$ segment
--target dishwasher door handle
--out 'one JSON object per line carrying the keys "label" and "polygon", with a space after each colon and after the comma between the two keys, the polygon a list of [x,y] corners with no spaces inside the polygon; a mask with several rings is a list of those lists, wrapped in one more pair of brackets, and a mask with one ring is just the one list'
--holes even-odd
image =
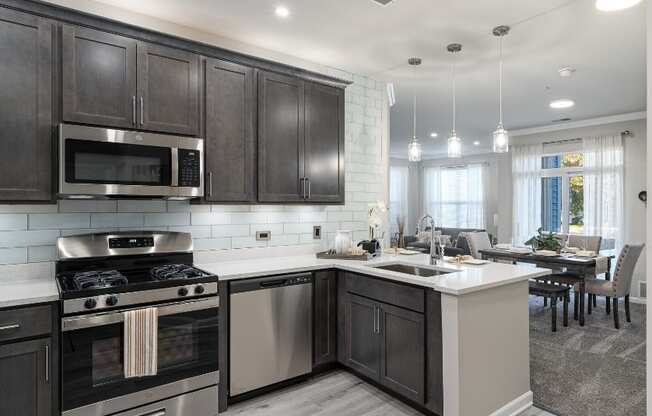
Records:
{"label": "dishwasher door handle", "polygon": [[287,283],[287,279],[279,279],[281,280],[270,281],[260,282],[260,287],[266,288],[282,286],[286,284]]}

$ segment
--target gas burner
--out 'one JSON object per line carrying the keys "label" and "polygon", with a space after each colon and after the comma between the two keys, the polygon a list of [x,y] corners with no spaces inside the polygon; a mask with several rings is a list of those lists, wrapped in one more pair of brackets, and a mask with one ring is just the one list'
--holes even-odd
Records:
{"label": "gas burner", "polygon": [[150,273],[153,278],[161,281],[165,280],[188,279],[200,277],[204,276],[204,273],[190,266],[183,264],[172,264],[153,268]]}
{"label": "gas burner", "polygon": [[81,290],[100,289],[126,285],[128,284],[128,279],[121,273],[116,270],[110,270],[106,271],[92,271],[75,273],[71,280],[77,290]]}

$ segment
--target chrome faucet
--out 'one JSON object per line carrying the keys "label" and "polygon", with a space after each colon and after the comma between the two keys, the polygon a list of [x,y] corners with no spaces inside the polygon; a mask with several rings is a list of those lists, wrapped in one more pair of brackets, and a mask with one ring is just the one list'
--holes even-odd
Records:
{"label": "chrome faucet", "polygon": [[424,221],[428,221],[430,226],[431,235],[430,250],[430,265],[437,265],[439,261],[443,260],[443,249],[441,246],[441,242],[440,238],[435,239],[435,223],[434,218],[430,215],[426,213],[419,221],[417,226],[417,230],[419,231]]}

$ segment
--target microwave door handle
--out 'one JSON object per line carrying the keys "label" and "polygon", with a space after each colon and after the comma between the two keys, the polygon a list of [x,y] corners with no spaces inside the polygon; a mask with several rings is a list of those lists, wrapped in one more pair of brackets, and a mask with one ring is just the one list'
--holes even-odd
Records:
{"label": "microwave door handle", "polygon": [[171,186],[174,187],[178,187],[179,167],[178,148],[174,147],[175,148],[171,148],[171,163],[172,161],[171,168]]}
{"label": "microwave door handle", "polygon": [[132,96],[132,123],[134,126],[137,125],[136,105],[136,95]]}
{"label": "microwave door handle", "polygon": [[144,124],[144,100],[143,96],[140,96],[140,125],[143,126]]}

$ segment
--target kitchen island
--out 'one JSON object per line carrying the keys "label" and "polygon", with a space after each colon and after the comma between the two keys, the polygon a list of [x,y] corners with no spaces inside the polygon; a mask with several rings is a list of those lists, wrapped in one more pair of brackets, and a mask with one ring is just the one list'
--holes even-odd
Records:
{"label": "kitchen island", "polygon": [[[412,403],[420,410],[446,416],[515,415],[532,405],[529,367],[528,280],[550,274],[546,269],[498,263],[467,265],[445,262],[431,267],[428,255],[396,256],[386,254],[369,261],[331,260],[318,259],[311,255],[249,259],[199,265],[204,269],[219,276],[222,289],[228,292],[230,282],[267,276],[311,272],[315,274],[315,314],[314,331],[329,331],[318,321],[323,320],[336,321],[330,337],[322,337],[333,343],[329,353],[337,365],[341,365],[373,383]],[[430,276],[421,276],[379,268],[398,264],[405,266],[416,266],[442,274]],[[224,400],[228,396],[227,354],[222,360],[221,375]],[[324,313],[320,301],[326,295],[337,308],[331,313]],[[325,291],[317,290],[318,279],[334,282]],[[228,301],[224,301],[221,308],[228,314]],[[324,360],[316,360],[315,368],[323,367]],[[316,334],[315,350],[321,348]]]}

